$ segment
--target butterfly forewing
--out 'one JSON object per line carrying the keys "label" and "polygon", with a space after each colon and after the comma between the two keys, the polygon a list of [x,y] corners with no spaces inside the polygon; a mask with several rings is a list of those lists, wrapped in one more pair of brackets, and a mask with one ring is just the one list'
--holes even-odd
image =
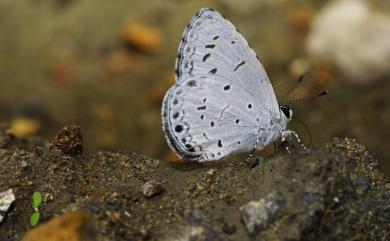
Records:
{"label": "butterfly forewing", "polygon": [[191,20],[183,34],[183,38],[179,47],[179,54],[176,63],[177,82],[183,81],[189,77],[199,75],[218,75],[236,83],[253,94],[276,118],[279,114],[279,110],[275,94],[272,86],[262,65],[258,59],[255,52],[250,48],[247,42],[237,30],[232,23],[227,20],[219,13],[214,10],[207,8],[202,8]]}

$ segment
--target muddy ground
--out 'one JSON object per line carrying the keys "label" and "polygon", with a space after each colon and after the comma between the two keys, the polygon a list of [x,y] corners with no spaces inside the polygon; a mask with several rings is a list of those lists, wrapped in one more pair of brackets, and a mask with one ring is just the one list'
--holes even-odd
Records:
{"label": "muddy ground", "polygon": [[[69,225],[82,223],[72,240],[272,240],[390,240],[390,184],[378,169],[377,159],[363,146],[351,139],[336,138],[331,142],[313,147],[308,151],[291,149],[290,153],[280,150],[268,158],[262,158],[258,165],[250,166],[239,157],[213,164],[175,163],[150,158],[136,153],[116,152],[102,152],[65,155],[51,143],[39,138],[21,140],[0,131],[0,192],[12,187],[16,195],[16,199],[0,227],[1,241],[19,241],[31,229],[29,219],[32,213],[31,198],[34,191],[40,192],[45,199],[40,207],[41,219],[36,231],[54,217],[72,216],[53,228],[45,227],[51,236],[37,232],[23,240],[58,240],[62,229],[67,229]],[[239,209],[250,201],[266,200],[269,195],[277,197],[272,205],[277,205],[277,212],[268,217],[267,225],[250,234]],[[143,194],[143,185],[152,179],[161,184],[162,189],[156,191],[154,196]]]}

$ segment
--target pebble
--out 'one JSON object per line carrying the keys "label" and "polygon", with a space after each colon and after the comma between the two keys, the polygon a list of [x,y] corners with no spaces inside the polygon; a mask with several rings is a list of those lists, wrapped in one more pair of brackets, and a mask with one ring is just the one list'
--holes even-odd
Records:
{"label": "pebble", "polygon": [[143,184],[142,188],[142,192],[145,197],[149,198],[158,194],[162,192],[162,186],[160,182],[155,179],[152,179]]}
{"label": "pebble", "polygon": [[244,205],[239,208],[241,215],[243,221],[249,234],[251,235],[255,235],[262,231],[266,229],[275,222],[279,209],[281,208],[282,198],[279,194],[275,192],[271,192],[266,198],[261,199],[258,201],[251,201]]}
{"label": "pebble", "polygon": [[83,150],[83,143],[82,130],[80,126],[76,125],[68,125],[70,126],[66,126],[59,130],[55,137],[53,141],[53,145],[64,153],[64,154],[73,155],[81,154]]}
{"label": "pebble", "polygon": [[0,193],[0,224],[5,217],[5,214],[1,214],[7,212],[12,204],[15,200],[16,199],[12,189],[9,189],[5,191]]}

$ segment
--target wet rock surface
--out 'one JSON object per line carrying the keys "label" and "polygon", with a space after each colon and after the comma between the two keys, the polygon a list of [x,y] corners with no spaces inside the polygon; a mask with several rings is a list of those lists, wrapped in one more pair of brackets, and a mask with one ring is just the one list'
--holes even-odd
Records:
{"label": "wet rock surface", "polygon": [[258,201],[251,201],[239,208],[241,213],[242,219],[247,229],[248,233],[252,235],[256,235],[263,230],[267,229],[275,221],[283,200],[283,197],[278,194],[279,193],[272,192],[265,197],[267,198],[263,198]]}
{"label": "wet rock surface", "polygon": [[[350,139],[335,139],[330,143],[315,147],[307,152],[297,150],[290,153],[278,152],[251,168],[242,160],[234,157],[229,161],[207,164],[188,163],[174,164],[133,153],[98,152],[94,154],[86,153],[74,156],[64,155],[60,152],[51,150],[49,143],[38,139],[23,141],[16,138],[9,138],[2,130],[0,137],[3,142],[0,151],[0,192],[12,188],[16,197],[1,225],[0,236],[2,241],[21,240],[34,230],[29,225],[29,219],[32,213],[31,196],[35,190],[43,194],[44,200],[40,207],[41,219],[37,229],[57,216],[75,212],[88,216],[93,227],[93,240],[273,240],[390,240],[388,221],[390,217],[390,184],[379,171],[377,161],[363,146]],[[269,223],[253,236],[249,233],[239,208],[252,201],[267,200],[270,193],[275,193],[284,198]],[[150,198],[143,196],[141,187],[152,178],[163,183],[164,191]]]}

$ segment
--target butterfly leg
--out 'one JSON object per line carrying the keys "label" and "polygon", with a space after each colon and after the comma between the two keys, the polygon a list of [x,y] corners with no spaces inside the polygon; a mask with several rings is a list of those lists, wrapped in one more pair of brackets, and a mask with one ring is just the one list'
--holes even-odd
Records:
{"label": "butterfly leg", "polygon": [[[296,140],[301,146],[304,150],[307,150],[306,146],[302,143],[299,137],[296,132],[292,131],[293,130],[283,129],[282,132],[282,142],[284,142],[288,139],[292,140],[294,137]],[[288,150],[288,147],[285,148]]]}
{"label": "butterfly leg", "polygon": [[254,146],[253,151],[252,149],[249,155],[245,161],[246,165],[250,167],[251,168],[258,165],[260,161],[260,158],[256,156],[254,156],[254,153],[257,147],[259,142],[259,138],[258,137]]}
{"label": "butterfly leg", "polygon": [[258,143],[258,140],[260,139],[257,139],[255,144],[253,150],[251,150],[251,151],[247,159],[247,160],[253,157],[254,155],[254,153],[257,147]]}

